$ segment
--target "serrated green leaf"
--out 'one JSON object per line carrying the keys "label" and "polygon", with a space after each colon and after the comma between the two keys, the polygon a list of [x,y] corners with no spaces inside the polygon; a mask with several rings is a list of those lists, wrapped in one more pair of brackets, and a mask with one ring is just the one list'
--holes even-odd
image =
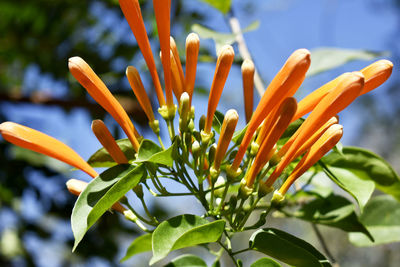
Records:
{"label": "serrated green leaf", "polygon": [[357,246],[364,247],[391,243],[400,241],[400,203],[388,195],[381,195],[373,198],[369,201],[360,217],[361,222],[364,224],[373,236],[376,242],[372,242],[363,235],[358,233],[350,233],[349,236],[350,242]]}
{"label": "serrated green leaf", "polygon": [[195,255],[189,254],[184,254],[174,259],[168,264],[163,267],[207,267],[207,265],[204,260]]}
{"label": "serrated green leaf", "polygon": [[218,10],[224,14],[225,14],[230,10],[231,4],[231,0],[200,0],[203,2],[207,3]]}
{"label": "serrated green leaf", "polygon": [[262,258],[258,260],[250,265],[250,267],[281,267],[281,264],[280,264],[272,259],[268,258]]}
{"label": "serrated green leaf", "polygon": [[249,243],[249,247],[254,250],[258,251],[293,266],[300,267],[327,266],[331,266],[328,260],[316,249],[309,243],[290,234],[274,228],[266,228],[256,231],[250,238]]}
{"label": "serrated green leaf", "polygon": [[214,242],[218,241],[222,234],[225,226],[225,220],[219,220],[212,222],[195,215],[185,214],[170,219],[161,223],[154,231],[152,239],[152,244],[153,256],[150,262],[150,265],[166,257],[170,251],[206,243]]}
{"label": "serrated green leaf", "polygon": [[156,144],[150,140],[144,139],[141,143],[140,147],[139,148],[137,159],[135,162],[138,163],[146,162],[165,165],[171,167],[173,166],[173,152],[175,148],[175,143],[172,144],[168,149],[164,150]]}
{"label": "serrated green leaf", "polygon": [[[97,151],[89,158],[88,163],[93,167],[104,167],[108,168],[117,165],[117,164],[112,158],[109,153],[104,149],[106,148],[102,148]],[[131,161],[135,159],[135,153],[136,153],[131,144],[129,140],[130,139],[120,139],[115,141],[117,142],[117,143],[129,161]]]}
{"label": "serrated green leaf", "polygon": [[315,75],[338,67],[352,61],[361,60],[372,60],[384,56],[388,54],[387,52],[374,52],[366,50],[348,49],[328,47],[321,47],[311,51],[311,65],[307,73],[308,77],[309,76]]}
{"label": "serrated green leaf", "polygon": [[332,193],[325,197],[311,192],[307,192],[303,191],[295,196],[294,200],[303,203],[294,208],[290,209],[290,215],[297,218],[317,224],[321,224],[341,229],[347,232],[360,232],[364,234],[373,241],[373,238],[364,225],[360,221],[356,213],[354,205],[347,199],[341,196]]}
{"label": "serrated green leaf", "polygon": [[152,249],[152,234],[149,233],[138,237],[134,240],[128,248],[125,256],[121,260],[120,262],[126,261],[128,259],[137,254],[149,251],[153,250]]}
{"label": "serrated green leaf", "polygon": [[352,178],[356,181],[362,180],[363,181],[371,181],[375,183],[376,188],[384,192],[393,196],[400,201],[400,178],[389,164],[381,157],[365,149],[354,147],[344,147],[341,153],[331,153],[323,158],[323,161],[335,174],[339,172],[350,172],[356,178]]}
{"label": "serrated green leaf", "polygon": [[145,168],[141,165],[136,166],[124,164],[125,165],[118,165],[107,170],[91,181],[78,198],[73,209],[71,217],[71,225],[75,240],[73,250],[75,250],[77,246],[84,236],[86,232],[105,212],[111,208],[113,204],[117,202],[130,190],[139,183],[141,179],[145,174]]}

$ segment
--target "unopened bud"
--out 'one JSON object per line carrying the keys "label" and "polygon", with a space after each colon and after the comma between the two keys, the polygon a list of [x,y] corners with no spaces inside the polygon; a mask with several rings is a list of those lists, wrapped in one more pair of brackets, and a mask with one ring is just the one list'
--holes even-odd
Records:
{"label": "unopened bud", "polygon": [[[223,193],[225,190],[226,189],[222,186],[225,185],[225,179],[221,176],[219,176],[214,185],[214,188],[218,188],[217,189],[214,190],[214,195],[217,197],[222,197]],[[217,187],[221,187],[219,188]]]}
{"label": "unopened bud", "polygon": [[192,153],[194,158],[198,158],[198,156],[199,156],[201,152],[201,149],[200,145],[198,141],[194,141],[192,145]]}
{"label": "unopened bud", "polygon": [[208,159],[210,164],[212,164],[214,161],[216,153],[217,146],[218,145],[214,144],[209,148]]}
{"label": "unopened bud", "polygon": [[203,115],[200,117],[199,124],[199,131],[205,130],[204,129],[205,125],[206,117],[207,116]]}
{"label": "unopened bud", "polygon": [[143,192],[143,188],[141,184],[136,185],[133,189],[133,190],[139,199],[142,199],[144,195]]}

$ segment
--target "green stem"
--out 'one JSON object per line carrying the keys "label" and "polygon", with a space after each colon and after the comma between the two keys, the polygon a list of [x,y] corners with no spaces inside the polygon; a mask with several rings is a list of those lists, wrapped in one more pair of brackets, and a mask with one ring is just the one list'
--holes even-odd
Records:
{"label": "green stem", "polygon": [[226,247],[225,246],[221,241],[218,241],[218,243],[228,254],[230,258],[231,258],[235,265],[233,266],[239,267],[241,266],[237,263],[237,262],[233,255],[231,250],[230,250]]}
{"label": "green stem", "polygon": [[145,202],[143,197],[141,198],[139,198],[147,215],[151,220],[153,222],[157,224],[159,224],[159,223],[155,217],[151,214]]}
{"label": "green stem", "polygon": [[146,219],[135,211],[131,205],[130,205],[128,201],[125,202],[127,203],[124,203],[135,216],[140,220],[145,223],[152,226],[157,226],[158,224],[153,222]]}
{"label": "green stem", "polygon": [[159,134],[157,134],[157,137],[160,144],[163,150],[165,150],[165,148],[161,138]]}

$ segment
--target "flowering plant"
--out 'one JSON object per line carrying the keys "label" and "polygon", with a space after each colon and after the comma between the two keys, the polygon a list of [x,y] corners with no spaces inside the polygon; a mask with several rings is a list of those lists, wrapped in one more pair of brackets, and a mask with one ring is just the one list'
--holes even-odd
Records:
{"label": "flowering plant", "polygon": [[[160,43],[164,80],[165,96],[163,91],[137,0],[119,0],[120,6],[133,32],[150,72],[159,104],[158,112],[168,128],[169,141],[163,141],[160,135],[160,126],[137,69],[131,65],[126,68],[126,75],[136,97],[145,113],[158,144],[141,136],[122,107],[87,63],[80,57],[70,57],[68,64],[71,73],[86,90],[118,123],[126,134],[127,139],[115,140],[101,119],[93,121],[92,129],[102,146],[87,162],[65,144],[45,134],[13,122],[5,122],[0,125],[1,136],[11,143],[55,158],[83,171],[94,179],[89,183],[74,179],[67,181],[67,189],[78,197],[71,217],[76,249],[86,232],[105,212],[114,210],[137,225],[145,233],[133,241],[123,260],[141,252],[152,251],[151,265],[162,260],[173,250],[204,244],[216,256],[215,267],[225,250],[235,266],[241,266],[240,254],[253,249],[292,266],[331,266],[329,259],[307,242],[281,230],[265,226],[272,210],[282,215],[326,225],[357,234],[353,237],[366,243],[378,238],[361,222],[353,205],[345,198],[334,194],[332,189],[323,188],[314,181],[324,174],[355,198],[362,211],[375,187],[400,200],[400,179],[390,166],[380,157],[363,149],[340,146],[339,141],[344,131],[337,115],[358,97],[378,87],[390,77],[393,65],[389,60],[379,60],[361,70],[343,74],[319,88],[299,102],[293,97],[304,80],[311,62],[309,50],[299,49],[292,53],[267,88],[253,113],[254,65],[250,59],[243,60],[242,71],[245,109],[247,125],[237,131],[238,113],[232,109],[223,114],[216,110],[235,55],[233,47],[227,45],[220,48],[208,101],[207,112],[195,124],[195,110],[192,104],[200,42],[199,37],[192,32],[186,39],[185,71],[174,39],[170,35],[170,1],[153,0]],[[154,216],[146,203],[144,190],[156,197],[195,197],[203,208],[202,215],[184,214],[162,221]],[[234,235],[244,231],[252,231],[248,247],[234,251],[230,242]],[[206,266],[203,260],[193,255],[185,255],[172,261],[172,266]],[[145,215],[139,213],[126,196],[130,189],[134,191],[143,208]],[[281,266],[269,258],[261,258],[251,266]],[[186,189],[180,192],[171,192],[164,181],[179,183]],[[367,179],[373,187],[362,193],[355,187]],[[217,242],[221,249],[215,252],[209,244]],[[98,175],[96,167],[107,167],[105,171]]]}

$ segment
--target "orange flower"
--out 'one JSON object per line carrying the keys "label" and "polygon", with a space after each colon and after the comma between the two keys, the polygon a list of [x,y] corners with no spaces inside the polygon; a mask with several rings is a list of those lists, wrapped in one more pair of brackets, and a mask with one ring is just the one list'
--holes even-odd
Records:
{"label": "orange flower", "polygon": [[[178,82],[178,77],[181,84],[181,90],[179,91],[184,92],[185,90],[184,86],[185,82],[185,78],[184,75],[180,58],[179,53],[177,48],[176,43],[173,37],[171,35],[170,40],[170,48],[172,52],[176,67],[173,68],[172,69],[173,73],[173,77],[177,77],[175,78]],[[171,58],[171,63],[172,63],[172,59]],[[177,98],[178,100],[180,99],[178,98]],[[172,64],[170,65],[173,66]]]}
{"label": "orange flower", "polygon": [[[171,0],[153,0],[153,4],[154,8],[157,25],[158,34],[159,36],[160,46],[162,55],[169,55],[170,51],[170,12]],[[161,58],[164,71],[164,75],[166,95],[166,100],[168,108],[173,106],[172,90],[171,71],[171,64],[169,56],[164,56]]]}
{"label": "orange flower", "polygon": [[297,102],[295,98],[289,97],[284,100],[275,114],[272,121],[276,122],[273,126],[271,132],[262,142],[261,146],[246,178],[246,185],[248,188],[252,188],[256,177],[259,172],[263,167],[271,158],[273,155],[273,148],[281,136],[287,128],[292,118],[296,111],[297,106]]}
{"label": "orange flower", "polygon": [[82,58],[78,57],[73,57],[69,59],[69,68],[71,73],[77,80],[88,92],[119,124],[122,128],[128,137],[132,144],[135,151],[138,151],[139,144],[135,136],[135,129],[131,121],[125,111],[120,104],[112,95],[106,86],[90,67]]}
{"label": "orange flower", "polygon": [[343,126],[338,124],[334,124],[326,130],[320,138],[312,145],[308,151],[297,165],[291,174],[286,180],[279,190],[279,193],[283,196],[294,182],[298,178],[303,174],[320,159],[328,152],[338,143],[341,138],[343,134]]}
{"label": "orange flower", "polygon": [[180,97],[181,95],[184,91],[184,78],[181,78],[180,75],[179,67],[172,50],[171,49],[170,54],[171,69],[172,77],[172,89],[178,101],[180,100]]}
{"label": "orange flower", "polygon": [[[339,122],[338,116],[335,116],[331,118],[321,127],[306,141],[296,153],[297,154],[293,157],[296,158],[304,153],[315,141],[319,139],[322,134],[330,127],[335,124]],[[277,154],[279,158],[283,157],[297,136],[298,132],[296,132],[294,136],[287,141],[278,152]]]}
{"label": "orange flower", "polygon": [[[66,184],[67,188],[71,194],[78,196],[79,196],[86,187],[88,183],[85,182],[80,180],[74,179],[69,179]],[[111,207],[114,209],[114,210],[123,214],[127,210],[118,202]]]}
{"label": "orange flower", "polygon": [[139,47],[145,60],[147,65],[155,87],[155,89],[159,104],[161,106],[165,105],[165,101],[164,96],[157,71],[146,30],[144,25],[140,7],[138,0],[119,0],[120,7],[135,37]]}
{"label": "orange flower", "polygon": [[227,45],[227,46],[222,47],[220,53],[219,53],[215,71],[213,80],[212,85],[210,90],[206,120],[204,130],[205,133],[209,134],[211,133],[212,121],[220,98],[232,64],[234,59],[234,51],[231,46]]}
{"label": "orange flower", "polygon": [[254,82],[254,76],[255,68],[253,62],[250,60],[246,59],[242,64],[241,69],[242,73],[243,85],[244,100],[245,110],[246,120],[247,124],[249,122],[253,112],[253,104]]}
{"label": "orange flower", "polygon": [[[363,90],[359,93],[362,95],[378,87],[386,81],[390,76],[392,72],[393,66],[392,62],[385,60],[380,60],[371,64],[365,68],[360,71],[365,76],[365,82]],[[314,109],[315,106],[320,102],[323,97],[337,86],[340,79],[342,75],[333,80],[314,91],[307,96],[302,100],[299,103],[297,112],[293,119],[293,121],[305,115]]]}
{"label": "orange flower", "polygon": [[153,122],[155,119],[153,111],[150,100],[145,90],[141,79],[139,73],[136,68],[132,66],[128,66],[126,70],[126,75],[133,91],[144,112],[145,112],[150,122]]}
{"label": "orange flower", "polygon": [[288,59],[285,64],[272,81],[266,90],[250,120],[246,132],[230,170],[234,172],[238,169],[248,146],[249,145],[254,133],[267,115],[287,97],[293,96],[304,79],[310,64],[310,52],[305,49],[298,49]]}
{"label": "orange flower", "polygon": [[95,135],[99,141],[108,152],[115,162],[119,164],[127,164],[128,162],[127,158],[126,157],[107,128],[103,121],[99,120],[94,120],[92,123],[92,130]]}
{"label": "orange flower", "polygon": [[300,148],[315,132],[333,116],[349,105],[360,93],[364,85],[364,77],[362,73],[358,72],[351,73],[347,73],[343,74],[341,80],[336,88],[328,93],[319,103],[292,137],[294,140],[286,153],[284,158],[280,161],[276,168],[267,181],[267,186],[271,186],[279,176],[287,165],[292,161]]}
{"label": "orange flower", "polygon": [[199,52],[199,47],[200,43],[198,35],[194,33],[190,33],[187,38],[186,41],[186,55],[185,78],[185,91],[189,94],[190,100],[190,104],[191,102],[194,88],[196,75],[197,63],[198,56]]}
{"label": "orange flower", "polygon": [[235,109],[231,109],[226,112],[226,113],[224,118],[218,143],[216,151],[215,157],[212,168],[213,168],[217,171],[219,171],[220,167],[220,165],[223,159],[228,148],[236,127],[239,117]]}
{"label": "orange flower", "polygon": [[0,132],[4,139],[13,144],[54,158],[64,162],[85,172],[93,178],[98,176],[97,172],[70,147],[52,137],[49,136],[43,133],[19,124],[11,122],[5,122],[0,125]]}

